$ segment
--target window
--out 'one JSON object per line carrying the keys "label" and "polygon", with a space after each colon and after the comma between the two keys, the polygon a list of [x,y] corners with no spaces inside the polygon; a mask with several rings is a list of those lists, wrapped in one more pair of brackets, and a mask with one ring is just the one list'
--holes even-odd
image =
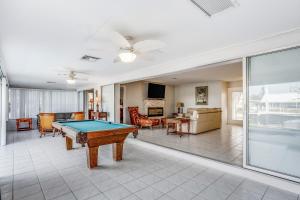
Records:
{"label": "window", "polygon": [[247,103],[248,107],[247,118],[247,165],[255,168],[259,170],[264,170],[268,173],[275,172],[281,176],[286,175],[290,177],[300,177],[299,162],[300,164],[300,75],[300,69],[299,65],[300,61],[300,48],[294,48],[286,50],[280,51],[251,57],[247,59]]}
{"label": "window", "polygon": [[9,88],[9,101],[10,107],[9,118],[14,119],[16,118],[27,117],[35,118],[38,113],[43,112],[73,112],[77,111],[78,107],[78,99],[76,91],[58,90],[53,90],[31,89]]}

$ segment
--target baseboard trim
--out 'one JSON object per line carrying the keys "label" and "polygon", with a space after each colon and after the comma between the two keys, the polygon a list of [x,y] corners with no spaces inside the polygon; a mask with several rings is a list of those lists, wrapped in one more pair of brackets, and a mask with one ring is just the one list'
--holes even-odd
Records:
{"label": "baseboard trim", "polygon": [[195,163],[208,167],[218,170],[233,174],[239,176],[259,182],[265,184],[281,189],[289,191],[294,193],[299,194],[300,188],[300,184],[292,181],[269,175],[259,172],[232,165],[202,157],[180,151],[146,142],[140,140],[128,138],[127,141],[128,143],[136,145],[162,153],[178,158],[186,160]]}

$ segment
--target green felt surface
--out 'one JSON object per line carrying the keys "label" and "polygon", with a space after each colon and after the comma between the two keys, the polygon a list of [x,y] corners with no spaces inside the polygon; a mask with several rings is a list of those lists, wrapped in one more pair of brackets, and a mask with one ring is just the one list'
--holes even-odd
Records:
{"label": "green felt surface", "polygon": [[109,130],[121,128],[126,128],[130,126],[125,124],[110,123],[106,121],[98,120],[85,120],[83,121],[62,122],[58,122],[65,126],[67,126],[77,130],[80,132],[89,132],[94,131]]}

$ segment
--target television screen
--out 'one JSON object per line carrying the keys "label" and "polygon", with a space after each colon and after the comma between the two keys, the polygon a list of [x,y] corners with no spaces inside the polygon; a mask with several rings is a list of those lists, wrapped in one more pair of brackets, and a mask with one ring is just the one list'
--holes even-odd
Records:
{"label": "television screen", "polygon": [[162,85],[150,83],[148,85],[148,98],[157,98],[161,99],[165,98],[165,85]]}

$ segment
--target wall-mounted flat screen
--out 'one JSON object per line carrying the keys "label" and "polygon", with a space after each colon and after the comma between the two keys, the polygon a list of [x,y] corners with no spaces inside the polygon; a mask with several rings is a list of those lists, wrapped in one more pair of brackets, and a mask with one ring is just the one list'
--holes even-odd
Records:
{"label": "wall-mounted flat screen", "polygon": [[149,83],[148,86],[148,98],[154,98],[161,99],[165,98],[165,85],[164,85]]}

